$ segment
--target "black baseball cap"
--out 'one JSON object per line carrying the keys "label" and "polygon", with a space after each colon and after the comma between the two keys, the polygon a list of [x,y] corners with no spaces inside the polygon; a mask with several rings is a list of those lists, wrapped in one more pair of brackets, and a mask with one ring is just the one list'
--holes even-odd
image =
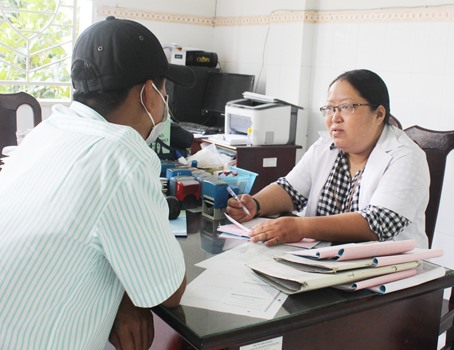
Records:
{"label": "black baseball cap", "polygon": [[[75,90],[83,92],[94,92],[109,91],[129,87],[143,83],[147,80],[163,77],[177,84],[187,87],[192,87],[195,83],[195,74],[188,66],[169,64],[160,42],[150,30],[141,24],[130,20],[117,19],[110,15],[106,20],[95,23],[82,32],[77,40],[73,51],[71,73],[72,83]],[[86,78],[74,73],[83,64],[92,67],[92,74]]]}

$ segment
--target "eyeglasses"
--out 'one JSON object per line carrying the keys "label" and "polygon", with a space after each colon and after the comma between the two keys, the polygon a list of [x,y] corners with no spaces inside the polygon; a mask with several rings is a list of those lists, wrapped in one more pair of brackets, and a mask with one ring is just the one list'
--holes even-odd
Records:
{"label": "eyeglasses", "polygon": [[358,103],[354,104],[350,103],[343,103],[345,104],[340,104],[336,106],[327,105],[327,106],[320,107],[321,114],[325,117],[332,117],[337,109],[342,116],[346,116],[351,115],[354,113],[356,107],[365,106],[369,106],[373,108],[375,108],[379,106],[377,105],[362,103]]}

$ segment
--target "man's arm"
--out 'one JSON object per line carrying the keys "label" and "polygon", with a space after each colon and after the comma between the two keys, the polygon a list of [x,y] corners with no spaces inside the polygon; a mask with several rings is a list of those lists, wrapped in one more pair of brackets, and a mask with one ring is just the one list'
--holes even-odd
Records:
{"label": "man's arm", "polygon": [[187,283],[186,276],[184,276],[183,280],[179,288],[165,301],[161,304],[163,305],[170,308],[178,306],[181,300],[183,294],[185,290]]}
{"label": "man's arm", "polygon": [[[154,329],[152,312],[148,309],[134,306],[127,293],[125,293],[119,307],[109,338],[110,343],[117,349],[126,350],[130,350],[140,349],[146,350],[150,348],[154,338]],[[178,306],[187,284],[186,275],[179,288],[166,300],[161,305],[171,308]]]}
{"label": "man's arm", "polygon": [[148,309],[136,307],[132,302],[126,292],[125,292],[121,302],[109,337],[109,341],[116,349],[127,350],[146,350],[150,348],[154,338],[154,328],[152,312]]}

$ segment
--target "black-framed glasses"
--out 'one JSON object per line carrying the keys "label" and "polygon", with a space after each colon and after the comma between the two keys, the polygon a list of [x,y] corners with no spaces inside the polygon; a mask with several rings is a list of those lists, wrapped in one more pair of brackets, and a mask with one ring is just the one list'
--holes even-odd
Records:
{"label": "black-framed glasses", "polygon": [[321,114],[325,117],[332,117],[337,109],[342,116],[346,116],[350,115],[354,113],[356,107],[365,106],[369,106],[373,108],[379,107],[376,105],[365,103],[343,103],[345,104],[340,104],[336,106],[328,105],[320,107]]}

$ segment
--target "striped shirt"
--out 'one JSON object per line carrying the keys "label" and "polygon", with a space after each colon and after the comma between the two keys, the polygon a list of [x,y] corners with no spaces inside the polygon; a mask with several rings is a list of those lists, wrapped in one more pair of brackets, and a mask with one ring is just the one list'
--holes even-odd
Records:
{"label": "striped shirt", "polygon": [[125,289],[135,306],[152,307],[166,300],[180,285],[185,272],[183,255],[179,245],[172,233],[168,217],[168,208],[159,183],[160,161],[136,131],[129,127],[109,123],[93,110],[82,104],[73,101],[70,108],[55,105],[53,115],[35,128],[7,161],[0,175],[0,349],[104,349],[120,302]]}

